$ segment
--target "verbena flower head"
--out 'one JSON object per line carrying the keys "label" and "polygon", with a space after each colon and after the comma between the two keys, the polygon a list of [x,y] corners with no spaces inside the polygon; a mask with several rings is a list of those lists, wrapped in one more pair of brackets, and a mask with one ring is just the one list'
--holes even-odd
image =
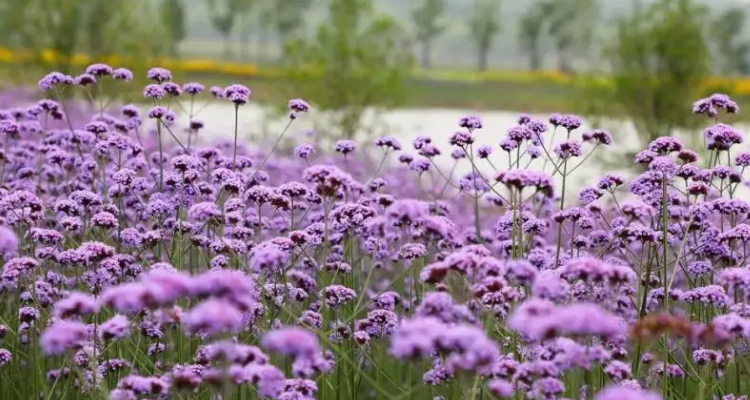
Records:
{"label": "verbena flower head", "polygon": [[55,304],[55,314],[58,318],[67,319],[73,317],[80,317],[98,313],[99,311],[99,305],[96,299],[83,293],[73,292],[64,299]]}
{"label": "verbena flower head", "polygon": [[186,313],[183,319],[183,323],[187,332],[192,333],[197,333],[209,335],[214,335],[222,333],[238,333],[243,327],[243,315],[235,306],[226,300],[214,299],[209,299],[194,307]]}
{"label": "verbena flower head", "polygon": [[46,355],[60,355],[69,350],[80,348],[84,343],[88,336],[86,326],[80,322],[76,322],[61,320],[46,328],[41,335],[39,339],[41,348]]}
{"label": "verbena flower head", "polygon": [[315,153],[315,149],[313,145],[309,144],[301,144],[294,149],[294,155],[298,158],[306,159],[310,157],[311,155]]}
{"label": "verbena flower head", "polygon": [[201,93],[205,90],[205,86],[199,83],[195,82],[190,82],[183,85],[182,88],[183,91],[191,95],[197,95]]}
{"label": "verbena flower head", "polygon": [[132,81],[134,77],[133,73],[129,69],[123,68],[116,68],[112,73],[112,75],[113,79],[127,82]]}
{"label": "verbena flower head", "polygon": [[481,119],[479,117],[470,115],[463,117],[459,120],[459,127],[465,128],[472,132],[477,129],[481,129],[483,126]]}
{"label": "verbena flower head", "polygon": [[389,136],[384,136],[379,138],[375,141],[375,145],[384,149],[397,151],[402,149],[401,145],[397,139]]}
{"label": "verbena flower head", "polygon": [[710,150],[717,150],[722,151],[729,150],[732,146],[743,143],[744,139],[741,133],[731,126],[720,123],[706,129],[704,132],[704,136],[706,140],[706,147]]}
{"label": "verbena flower head", "polygon": [[144,97],[152,99],[160,99],[165,98],[166,92],[162,86],[157,84],[148,84],[144,89]]}
{"label": "verbena flower head", "polygon": [[340,153],[346,156],[347,155],[354,152],[356,148],[356,144],[353,141],[349,140],[339,140],[335,145],[334,150],[339,153]]}
{"label": "verbena flower head", "polygon": [[316,356],[321,350],[316,335],[310,331],[306,329],[298,327],[282,327],[282,328],[271,331],[264,335],[261,341],[261,346],[274,353],[296,357],[310,358]]}
{"label": "verbena flower head", "polygon": [[288,102],[288,107],[290,111],[291,112],[296,114],[297,113],[305,113],[309,111],[310,109],[310,105],[305,101],[301,99],[293,99]]}
{"label": "verbena flower head", "polygon": [[92,85],[97,83],[97,80],[95,76],[91,74],[82,74],[74,78],[74,84],[80,86],[84,86]]}
{"label": "verbena flower head", "polygon": [[227,99],[233,103],[237,106],[246,104],[248,102],[251,95],[251,90],[245,86],[240,84],[231,84],[223,89],[221,97]]}
{"label": "verbena flower head", "polygon": [[651,391],[633,388],[622,385],[615,386],[611,386],[606,388],[596,396],[596,400],[661,400],[661,396]]}
{"label": "verbena flower head", "polygon": [[86,73],[97,77],[108,76],[113,75],[114,71],[112,67],[106,64],[100,63],[90,65],[85,69]]}
{"label": "verbena flower head", "polygon": [[53,72],[48,74],[38,82],[38,86],[40,90],[45,92],[54,89],[61,89],[67,86],[74,84],[74,79],[67,75],[63,74],[59,72]]}
{"label": "verbena flower head", "polygon": [[172,80],[172,75],[170,71],[166,69],[158,67],[155,67],[148,70],[147,75],[147,79],[155,81],[158,83],[162,83],[167,82]]}

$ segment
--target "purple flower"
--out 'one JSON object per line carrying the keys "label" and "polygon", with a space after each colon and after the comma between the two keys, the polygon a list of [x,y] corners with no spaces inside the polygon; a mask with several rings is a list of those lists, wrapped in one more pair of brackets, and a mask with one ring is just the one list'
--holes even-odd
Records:
{"label": "purple flower", "polygon": [[99,305],[96,299],[88,295],[77,292],[73,292],[64,299],[55,304],[55,316],[62,319],[67,319],[73,317],[80,317],[99,313]]}
{"label": "purple flower", "polygon": [[515,188],[522,190],[525,188],[534,188],[549,197],[552,197],[554,190],[554,181],[550,176],[542,172],[516,169],[514,170],[502,171],[496,175],[495,180],[504,184],[505,186]]}
{"label": "purple flower", "polygon": [[660,155],[666,155],[674,152],[678,152],[683,150],[683,146],[681,142],[678,138],[669,136],[665,137],[661,137],[657,138],[651,142],[648,146],[648,150],[652,152],[656,153]]}
{"label": "purple flower", "polygon": [[101,324],[98,334],[101,340],[106,341],[119,340],[128,336],[130,332],[130,322],[124,315],[115,315],[115,316]]}
{"label": "purple flower", "polygon": [[229,100],[237,106],[246,104],[248,102],[251,95],[251,90],[245,86],[240,84],[233,84],[228,86],[223,89],[221,97]]}
{"label": "purple flower", "polygon": [[667,177],[673,176],[676,172],[678,168],[673,159],[667,156],[660,156],[653,159],[649,165],[649,169],[660,173]]}
{"label": "purple flower", "polygon": [[653,392],[629,387],[621,385],[614,386],[610,386],[601,391],[595,398],[597,400],[661,400],[661,396]]}
{"label": "purple flower", "polygon": [[245,368],[245,372],[248,376],[250,382],[254,382],[257,384],[259,397],[264,398],[270,398],[274,399],[279,397],[284,387],[284,383],[285,381],[283,372],[274,366],[268,365],[262,365],[250,364]]}
{"label": "purple flower", "polygon": [[479,117],[470,115],[462,117],[459,121],[459,127],[465,128],[472,132],[477,129],[481,129],[483,127],[481,119]]}
{"label": "purple flower", "polygon": [[339,285],[331,285],[324,288],[321,295],[325,300],[326,304],[330,307],[335,308],[339,307],[344,304],[353,300],[356,299],[356,292],[349,288]]}
{"label": "purple flower", "polygon": [[495,379],[488,382],[487,386],[489,391],[495,396],[501,399],[506,399],[512,397],[515,390],[513,384],[505,380],[501,379]]}
{"label": "purple flower", "polygon": [[73,78],[67,75],[63,74],[59,72],[53,72],[48,74],[43,78],[39,81],[38,85],[39,89],[46,92],[54,88],[58,88],[70,85],[72,85],[74,82]]}
{"label": "purple flower", "polygon": [[544,399],[555,399],[565,391],[565,385],[561,380],[551,377],[547,377],[536,381],[532,386],[529,396],[530,398],[543,400]]}
{"label": "purple flower", "polygon": [[401,325],[391,338],[390,354],[401,360],[407,360],[425,357],[435,352],[436,342],[442,331],[447,327],[436,318],[415,318],[402,321]]}
{"label": "purple flower", "polygon": [[267,245],[265,246],[260,246],[253,251],[250,263],[250,269],[255,272],[261,272],[269,274],[274,274],[279,272],[286,266],[289,261],[289,254],[285,251],[273,245]]}
{"label": "purple flower", "polygon": [[706,146],[708,150],[714,150],[725,151],[730,149],[733,145],[742,144],[744,140],[742,134],[731,126],[721,123],[719,123],[704,130],[704,136],[706,140]]}
{"label": "purple flower", "polygon": [[204,223],[211,221],[217,221],[221,217],[222,213],[218,206],[213,202],[202,202],[193,205],[188,211],[188,218],[193,221]]}
{"label": "purple flower", "polygon": [[574,157],[578,157],[582,156],[583,152],[581,143],[575,140],[567,140],[557,145],[553,150],[554,154],[563,159]]}
{"label": "purple flower", "polygon": [[80,86],[86,86],[94,84],[98,83],[97,82],[96,78],[94,75],[88,74],[82,74],[74,78],[74,84]]}
{"label": "purple flower", "polygon": [[462,131],[458,131],[453,133],[449,139],[449,144],[456,146],[462,147],[466,147],[473,143],[474,143],[475,139],[473,135],[469,132]]}
{"label": "purple flower", "polygon": [[536,134],[528,126],[522,125],[518,125],[520,126],[515,126],[509,129],[507,134],[507,138],[519,144],[525,141],[529,141],[535,138]]}
{"label": "purple flower", "polygon": [[173,82],[167,82],[162,84],[162,86],[165,92],[169,95],[173,97],[179,97],[182,93],[182,88],[177,84]]}
{"label": "purple flower", "polygon": [[233,304],[225,300],[217,299],[209,299],[194,307],[185,314],[182,322],[185,328],[188,333],[199,333],[209,335],[213,335],[221,333],[238,333],[243,327],[243,315]]}
{"label": "purple flower", "polygon": [[298,146],[294,149],[294,153],[295,157],[303,159],[307,159],[311,155],[315,153],[315,149],[313,145],[304,143]]}
{"label": "purple flower", "polygon": [[205,90],[205,86],[199,83],[195,82],[191,82],[183,85],[182,88],[183,91],[191,95],[197,95],[201,93]]}
{"label": "purple flower", "polygon": [[296,358],[300,357],[307,358],[311,358],[318,354],[321,350],[316,335],[309,330],[299,327],[284,327],[270,331],[265,334],[261,340],[261,346],[273,352],[283,355],[290,355]]}
{"label": "purple flower", "polygon": [[93,64],[88,66],[85,71],[87,75],[88,74],[99,77],[104,76],[110,76],[115,72],[111,66],[101,63],[96,63],[98,64]]}
{"label": "purple flower", "polygon": [[392,137],[388,136],[382,136],[375,141],[375,145],[379,147],[383,148],[387,150],[390,149],[396,151],[401,150],[402,147],[398,140]]}
{"label": "purple flower", "polygon": [[494,149],[490,146],[486,145],[483,145],[478,147],[476,151],[477,155],[477,157],[481,159],[485,159],[489,157]]}
{"label": "purple flower", "polygon": [[43,351],[47,355],[60,355],[69,350],[76,349],[82,346],[87,337],[87,330],[85,325],[79,322],[61,320],[46,328],[40,337],[40,345]]}
{"label": "purple flower", "polygon": [[293,113],[305,113],[309,111],[310,109],[310,105],[305,101],[301,99],[291,99],[293,100],[289,100],[288,105],[289,110]]}
{"label": "purple flower", "polygon": [[620,319],[606,312],[598,306],[591,304],[576,304],[558,307],[547,305],[542,305],[538,302],[525,302],[513,313],[508,321],[508,326],[533,340],[538,341],[558,336],[596,336],[606,338],[611,340],[621,338],[625,333],[625,326]]}
{"label": "purple flower", "polygon": [[154,106],[149,109],[148,113],[148,117],[154,119],[163,120],[168,122],[172,122],[176,119],[176,115],[170,110],[165,107],[161,106]]}
{"label": "purple flower", "polygon": [[[0,226],[0,254],[6,254],[17,251],[19,245],[19,241],[17,236],[14,231],[4,226]],[[32,229],[32,237],[34,231]],[[51,231],[59,234],[55,231]],[[54,237],[57,238],[57,236]]]}
{"label": "purple flower", "polygon": [[133,73],[129,70],[125,68],[118,68],[113,71],[112,75],[113,79],[118,80],[124,81],[128,82],[133,80]]}
{"label": "purple flower", "polygon": [[1,368],[12,361],[12,354],[9,350],[2,348],[0,348],[0,368]]}
{"label": "purple flower", "polygon": [[569,132],[576,129],[580,127],[582,123],[580,117],[573,115],[566,115],[554,114],[549,117],[549,121],[552,125],[556,127],[561,126],[569,131]]}
{"label": "purple flower", "polygon": [[588,142],[592,142],[597,144],[608,145],[612,144],[612,139],[611,135],[607,132],[602,130],[593,130],[582,134],[583,141]]}
{"label": "purple flower", "polygon": [[403,360],[424,357],[439,349],[445,357],[445,366],[448,372],[468,371],[482,373],[488,373],[500,358],[499,352],[495,343],[487,337],[482,329],[468,325],[447,326],[433,318],[417,318],[409,320],[405,320],[392,336],[390,352],[396,357]]}
{"label": "purple flower", "polygon": [[[730,97],[725,94],[718,94],[714,94],[708,98],[700,100],[694,104],[694,113],[703,113],[701,112],[696,112],[696,108],[700,111],[704,111],[706,107],[706,103],[710,104],[710,107],[714,107],[717,109],[725,109],[727,113],[739,113],[739,108],[736,102],[732,101]],[[718,113],[711,115],[709,112],[709,116],[713,117],[717,115]]]}
{"label": "purple flower", "polygon": [[160,99],[165,98],[166,92],[162,86],[157,84],[148,84],[144,89],[144,97],[152,99]]}
{"label": "purple flower", "polygon": [[155,67],[148,70],[147,74],[147,78],[156,82],[161,83],[167,82],[172,80],[172,75],[170,71],[166,69],[158,67]]}
{"label": "purple flower", "polygon": [[407,243],[401,247],[398,253],[399,258],[405,260],[412,261],[418,258],[425,256],[427,253],[427,248],[423,244],[419,243]]}
{"label": "purple flower", "polygon": [[346,155],[354,152],[356,147],[355,143],[353,141],[349,140],[339,140],[335,145],[334,150],[339,153]]}

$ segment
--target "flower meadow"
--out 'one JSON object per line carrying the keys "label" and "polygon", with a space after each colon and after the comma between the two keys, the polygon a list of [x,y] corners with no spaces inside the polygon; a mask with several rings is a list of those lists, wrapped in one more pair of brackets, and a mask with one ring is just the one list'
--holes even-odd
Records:
{"label": "flower meadow", "polygon": [[[523,116],[501,139],[483,130],[481,119],[470,115],[458,121],[448,143],[437,143],[425,135],[404,146],[391,136],[367,144],[339,140],[330,149],[304,143],[291,150],[280,144],[288,128],[312,109],[304,100],[289,100],[288,125],[272,145],[242,143],[236,121],[233,140],[208,143],[195,103],[202,96],[234,106],[236,117],[251,98],[251,90],[239,84],[207,89],[199,83],[175,84],[168,69],[153,68],[143,92],[147,108],[109,104],[100,88],[129,84],[132,72],[95,63],[75,78],[53,71],[38,83],[46,98],[0,111],[0,257],[0,390],[4,399],[320,399],[477,400],[481,399],[740,400],[749,392],[750,270],[746,267],[750,237],[750,203],[740,197],[750,153],[739,151],[744,136],[721,119],[740,110],[728,96],[718,94],[695,102],[692,113],[705,120],[702,149],[689,150],[675,137],[657,138],[634,158],[638,171],[632,178],[608,173],[581,190],[570,190],[569,178],[595,152],[605,151],[614,139],[603,130],[583,131],[580,117],[554,114],[546,122]],[[455,159],[452,171],[434,160],[445,150]],[[472,166],[469,174],[455,175],[458,163]],[[86,106],[72,101],[71,93],[88,99]],[[188,117],[187,127],[176,123],[178,114]]]}

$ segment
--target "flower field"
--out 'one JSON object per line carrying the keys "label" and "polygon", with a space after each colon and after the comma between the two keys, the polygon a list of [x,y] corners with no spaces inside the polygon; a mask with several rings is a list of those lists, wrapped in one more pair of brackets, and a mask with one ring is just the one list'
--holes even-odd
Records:
{"label": "flower field", "polygon": [[[746,400],[750,333],[749,202],[739,196],[750,154],[742,151],[743,135],[721,119],[740,112],[738,104],[722,93],[694,102],[692,114],[705,119],[704,148],[690,150],[674,137],[657,138],[634,158],[640,173],[630,177],[608,174],[575,193],[565,183],[574,170],[587,167],[589,156],[618,142],[603,130],[583,131],[580,117],[554,114],[545,122],[524,116],[499,139],[483,131],[481,118],[468,115],[445,129],[453,133],[445,144],[423,136],[408,144],[387,136],[365,144],[342,139],[329,149],[302,142],[290,149],[280,145],[289,127],[315,109],[302,99],[289,100],[288,126],[273,144],[240,142],[236,121],[233,140],[210,143],[202,139],[201,109],[192,107],[199,97],[229,103],[237,116],[252,99],[252,90],[240,84],[207,88],[199,83],[176,84],[169,69],[150,68],[142,93],[149,108],[111,104],[97,92],[104,80],[110,88],[133,85],[132,71],[93,63],[75,77],[52,71],[38,82],[42,101],[11,95],[0,114],[0,383],[4,399],[319,399],[478,400],[483,399]],[[472,171],[459,176],[434,161],[443,151]],[[72,103],[67,91],[84,93],[90,104]],[[177,125],[178,115],[188,118],[186,127]]]}

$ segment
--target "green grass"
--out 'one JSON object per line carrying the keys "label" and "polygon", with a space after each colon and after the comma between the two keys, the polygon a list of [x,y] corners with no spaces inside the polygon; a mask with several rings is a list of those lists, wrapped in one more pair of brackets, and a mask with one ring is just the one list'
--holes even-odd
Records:
{"label": "green grass", "polygon": [[[591,94],[586,95],[575,85],[560,84],[548,81],[526,82],[491,81],[481,82],[437,80],[421,78],[411,78],[404,82],[406,96],[402,101],[401,108],[445,108],[464,109],[476,111],[495,111],[499,110],[522,113],[574,113],[584,115],[595,113],[607,112],[609,117],[625,117],[627,116],[609,108],[602,112],[601,107],[590,107],[599,100],[591,98]],[[231,75],[211,73],[175,73],[175,81],[182,83],[194,81],[203,83],[207,88],[214,85],[223,86],[233,83],[241,83],[253,89],[253,101],[264,104],[286,104],[287,96],[295,94],[289,81],[283,78]],[[36,87],[37,81],[45,74],[45,70],[40,68],[19,68],[6,65],[0,68],[0,86],[27,86]],[[138,72],[135,84],[119,85],[116,90],[118,100],[125,102],[143,102],[142,89],[146,83],[145,72]],[[732,96],[741,104],[750,101],[750,96]],[[740,114],[732,120],[750,120],[748,114]],[[316,99],[305,99],[314,104]]]}
{"label": "green grass", "polygon": [[[576,112],[575,103],[571,99],[575,94],[574,87],[545,83],[520,83],[496,82],[478,83],[410,78],[405,82],[407,97],[403,99],[402,107],[411,108],[461,108],[475,110],[503,110],[523,112]],[[282,78],[248,77],[210,73],[176,73],[174,77],[177,82],[200,82],[209,87],[214,85],[223,86],[233,83],[241,83],[253,89],[253,100],[262,103],[284,103],[289,99],[281,97],[295,91],[289,87],[290,82]],[[5,65],[0,71],[0,81],[3,86],[35,86],[46,71],[40,68],[13,68]],[[148,82],[137,72],[136,84],[119,85],[117,91],[120,100],[127,102],[139,102],[143,100],[142,87]],[[306,99],[313,103],[316,99]]]}

